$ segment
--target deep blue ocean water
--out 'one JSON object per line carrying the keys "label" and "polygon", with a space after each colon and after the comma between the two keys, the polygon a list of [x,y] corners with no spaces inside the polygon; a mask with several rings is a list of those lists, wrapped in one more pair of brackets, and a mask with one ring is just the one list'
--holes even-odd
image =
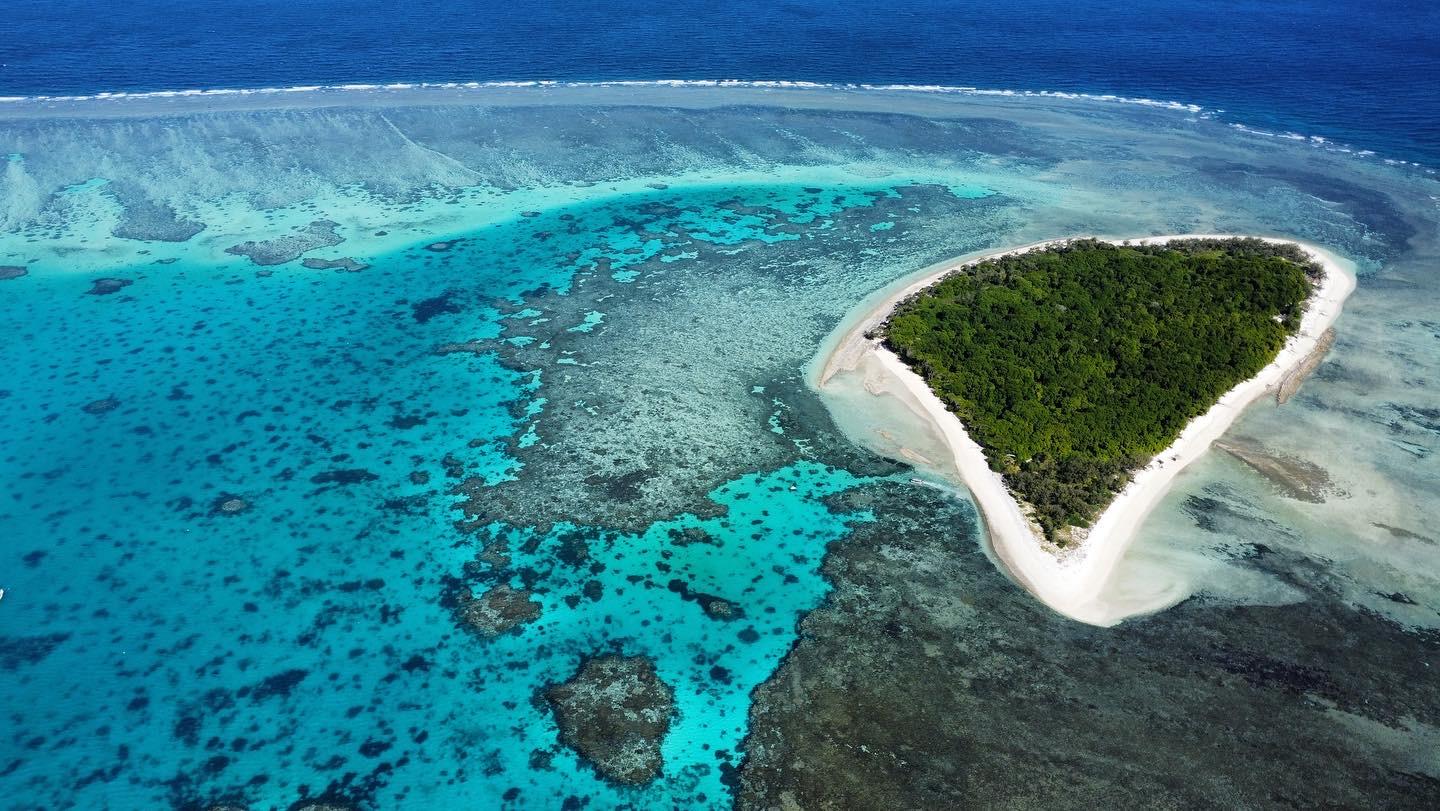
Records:
{"label": "deep blue ocean water", "polygon": [[344,0],[140,0],[97,7],[81,0],[15,0],[5,4],[0,47],[0,96],[405,81],[741,79],[927,84],[1114,94],[1188,102],[1224,111],[1225,118],[1263,129],[1323,136],[1398,159],[1440,164],[1440,4],[1415,0],[1226,0],[1205,3],[1146,0],[987,2],[980,0],[897,0],[892,3],[743,0],[731,3],[600,0],[525,3]]}

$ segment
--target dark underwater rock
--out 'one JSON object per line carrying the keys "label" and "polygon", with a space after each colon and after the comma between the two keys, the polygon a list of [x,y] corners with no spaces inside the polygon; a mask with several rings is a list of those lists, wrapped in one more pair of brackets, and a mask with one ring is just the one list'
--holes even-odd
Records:
{"label": "dark underwater rock", "polygon": [[561,731],[561,740],[594,766],[604,778],[627,785],[643,785],[658,777],[663,764],[661,745],[670,725],[674,710],[674,690],[657,676],[653,663],[647,658],[608,655],[588,660],[569,681],[546,688],[544,695],[554,711]]}
{"label": "dark underwater rock", "polygon": [[0,266],[0,281],[9,280],[25,276],[29,273],[26,268],[19,266]]}

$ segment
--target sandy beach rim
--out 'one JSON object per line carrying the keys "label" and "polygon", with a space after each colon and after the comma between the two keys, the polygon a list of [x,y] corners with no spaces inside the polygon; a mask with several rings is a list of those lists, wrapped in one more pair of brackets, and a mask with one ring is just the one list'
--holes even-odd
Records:
{"label": "sandy beach rim", "polygon": [[[1356,283],[1353,264],[1319,246],[1283,237],[1239,234],[1179,234],[1141,237],[1074,235],[949,259],[918,271],[869,296],[834,329],[806,370],[806,383],[819,393],[844,433],[860,444],[967,489],[986,526],[983,543],[989,556],[1009,577],[1056,612],[1091,625],[1109,626],[1129,617],[1165,609],[1190,594],[1173,582],[1142,592],[1106,593],[1112,577],[1147,515],[1170,488],[1177,475],[1201,456],[1255,400],[1273,393],[1289,372],[1304,362],[1337,319]],[[1047,546],[961,422],[915,372],[866,333],[883,323],[897,303],[963,266],[993,258],[1091,238],[1112,243],[1157,244],[1186,239],[1233,239],[1252,236],[1273,243],[1295,244],[1319,262],[1324,275],[1308,296],[1300,327],[1271,362],[1256,375],[1232,388],[1204,413],[1190,422],[1171,445],[1151,460],[1100,514],[1083,543],[1060,552]],[[933,444],[922,448],[913,439],[916,425],[922,425]],[[862,410],[869,419],[855,417]]]}

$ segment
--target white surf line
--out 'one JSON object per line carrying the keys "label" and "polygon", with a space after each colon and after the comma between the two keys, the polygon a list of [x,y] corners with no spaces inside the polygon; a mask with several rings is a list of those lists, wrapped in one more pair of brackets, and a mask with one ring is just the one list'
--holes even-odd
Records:
{"label": "white surf line", "polygon": [[[819,82],[796,80],[739,79],[656,79],[564,80],[535,79],[531,80],[433,81],[323,84],[257,87],[220,87],[134,91],[106,91],[87,94],[12,94],[0,89],[0,113],[7,108],[54,110],[56,105],[97,102],[185,100],[217,101],[225,97],[270,97],[309,94],[323,98],[339,94],[394,94],[412,91],[490,91],[511,89],[622,88],[709,88],[752,89],[764,91],[807,90],[850,92],[878,92],[1069,100],[1141,106],[1178,112],[1202,119],[1216,119],[1225,111],[1187,102],[1116,94],[1038,89],[983,88],[969,85],[868,83],[864,82]],[[1286,132],[1276,133],[1232,121],[1229,126],[1250,135],[1299,141],[1314,147],[1364,158],[1376,157],[1375,151],[1342,144],[1325,137]],[[1434,176],[1436,169],[1411,161],[1382,157],[1384,164],[1413,168]],[[211,112],[217,108],[208,104],[199,108]]]}
{"label": "white surf line", "polygon": [[1199,114],[1212,114],[1199,104],[1144,97],[1049,90],[986,88],[964,85],[854,83],[751,79],[550,80],[531,80],[359,83],[233,88],[218,87],[137,91],[111,91],[83,94],[0,95],[0,103],[115,101],[130,99],[156,99],[316,93],[427,90],[482,90],[516,88],[623,88],[627,87],[716,88],[851,90],[1082,100],[1138,105]]}
{"label": "white surf line", "polygon": [[[1074,548],[1059,550],[1045,541],[962,424],[917,373],[866,333],[883,323],[899,302],[959,268],[991,258],[1038,249],[1085,236],[1043,242],[940,265],[885,297],[844,331],[809,382],[823,395],[833,376],[875,364],[915,399],[922,415],[944,440],[957,472],[981,511],[994,557],[1013,579],[1058,613],[1095,625],[1110,626],[1129,616],[1165,608],[1185,595],[1153,595],[1149,602],[1106,600],[1105,587],[1149,511],[1160,501],[1179,472],[1205,453],[1252,401],[1274,391],[1290,370],[1305,359],[1340,314],[1344,301],[1355,288],[1355,279],[1338,257],[1311,244],[1266,237],[1266,242],[1296,244],[1319,262],[1325,275],[1311,291],[1298,332],[1289,338],[1275,359],[1255,376],[1229,390],[1204,414],[1191,421],[1172,444],[1139,471],[1096,520],[1085,539]],[[1161,244],[1176,239],[1233,238],[1245,235],[1192,234],[1131,239],[1132,243]],[[901,447],[900,454],[911,464],[925,457]],[[866,380],[866,388],[879,395],[886,386]],[[1125,241],[1096,237],[1109,242]]]}

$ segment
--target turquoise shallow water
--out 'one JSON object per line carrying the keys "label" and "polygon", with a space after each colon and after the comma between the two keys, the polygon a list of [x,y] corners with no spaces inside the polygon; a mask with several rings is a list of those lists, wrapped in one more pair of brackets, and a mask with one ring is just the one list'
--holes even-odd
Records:
{"label": "turquoise shallow water", "polygon": [[[1257,142],[1182,113],[1012,101],[910,100],[856,96],[676,96],[454,107],[408,106],[4,120],[0,265],[26,270],[0,282],[8,360],[0,370],[0,538],[0,669],[8,684],[0,786],[22,808],[284,807],[310,796],[367,807],[727,807],[742,755],[750,697],[795,643],[798,619],[825,599],[824,551],[860,526],[888,526],[865,495],[878,482],[908,481],[907,471],[859,451],[836,432],[799,373],[835,323],[871,291],[945,256],[1059,235],[1231,230],[1311,238],[1358,260],[1365,272],[1334,360],[1288,413],[1259,412],[1244,425],[1332,470],[1345,497],[1296,506],[1242,471],[1219,467],[1187,481],[1156,525],[1184,525],[1140,545],[1141,557],[1176,545],[1204,558],[1196,598],[1245,603],[1295,600],[1274,577],[1245,568],[1242,543],[1289,544],[1330,562],[1346,610],[1378,612],[1417,632],[1440,625],[1428,527],[1437,487],[1431,383],[1440,353],[1425,302],[1434,301],[1435,181],[1324,152]],[[649,656],[678,700],[660,779],[638,790],[608,784],[561,743],[538,690],[568,677],[585,657],[612,651]],[[503,584],[533,592],[540,618],[493,640],[459,623],[455,600]],[[1231,526],[1202,514],[1226,500],[1257,519]],[[1306,431],[1328,430],[1357,462],[1345,467]],[[733,607],[726,617],[705,610],[713,598]]]}
{"label": "turquoise shallow water", "polygon": [[[364,256],[360,272],[298,269],[294,260],[267,271],[237,257],[217,262],[183,243],[127,246],[162,258],[85,274],[50,272],[42,260],[7,290],[6,330],[37,346],[45,334],[74,336],[73,353],[10,366],[4,380],[6,411],[31,427],[7,436],[5,466],[21,487],[5,519],[19,565],[7,568],[8,620],[72,629],[18,643],[15,658],[44,658],[19,678],[48,709],[15,716],[19,725],[85,731],[86,747],[66,745],[51,758],[11,764],[9,778],[82,802],[143,807],[155,801],[155,789],[128,779],[176,765],[174,745],[198,752],[198,771],[167,776],[169,799],[185,802],[218,784],[280,794],[307,787],[368,791],[399,758],[440,769],[444,784],[405,785],[395,802],[552,805],[571,795],[626,799],[557,747],[554,723],[532,700],[542,686],[567,679],[582,657],[610,650],[653,657],[661,677],[677,688],[679,716],[665,743],[667,774],[658,789],[700,806],[723,801],[722,771],[737,764],[749,691],[771,673],[793,640],[795,621],[825,593],[818,568],[825,546],[866,515],[829,511],[823,499],[863,482],[845,471],[803,462],[717,484],[710,517],[681,514],[632,533],[564,523],[546,529],[489,522],[471,540],[451,525],[449,465],[482,486],[524,474],[507,445],[529,446],[545,406],[543,371],[508,368],[487,350],[442,348],[542,327],[586,334],[605,324],[602,310],[549,328],[546,313],[520,304],[528,290],[567,291],[576,272],[633,283],[643,262],[692,260],[687,244],[773,244],[831,228],[830,215],[900,194],[885,182],[809,186],[745,184],[697,183],[670,190],[665,183],[537,211],[523,194],[487,207],[484,227],[431,234],[426,243]],[[500,582],[533,590],[543,617],[517,634],[487,641],[464,638],[441,595]],[[506,571],[462,575],[472,542],[510,547]],[[56,775],[85,772],[98,751],[118,757],[120,769],[106,779],[54,781]],[[733,617],[712,620],[698,595],[719,596],[735,606]],[[68,186],[69,197],[103,194],[106,182]],[[113,293],[88,293],[97,278],[130,282]],[[23,742],[32,751],[63,743],[42,733]],[[517,333],[503,341],[523,347],[540,339]]]}

